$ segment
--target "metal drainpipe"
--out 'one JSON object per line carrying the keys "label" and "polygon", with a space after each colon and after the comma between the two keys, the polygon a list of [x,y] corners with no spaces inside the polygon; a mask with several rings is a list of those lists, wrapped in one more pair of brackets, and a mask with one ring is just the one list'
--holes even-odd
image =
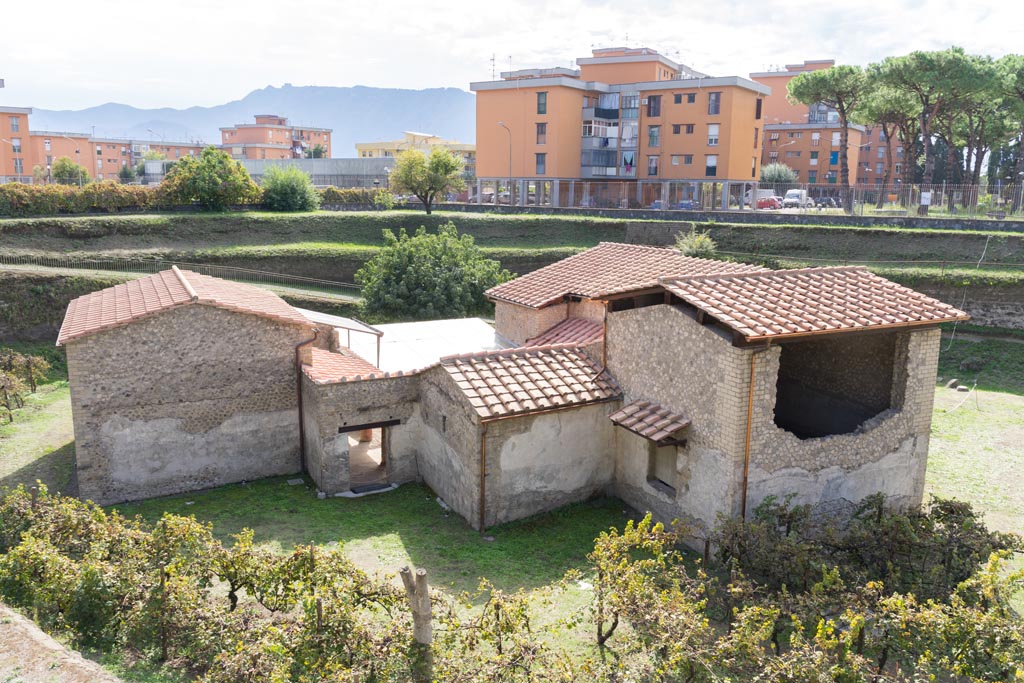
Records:
{"label": "metal drainpipe", "polygon": [[310,338],[297,344],[294,349],[296,366],[297,396],[298,417],[299,421],[300,453],[300,459],[305,463],[305,445],[304,422],[304,413],[302,395],[302,374],[301,349],[317,340],[319,332],[319,328],[313,328],[313,336]]}
{"label": "metal drainpipe", "polygon": [[742,481],[741,514],[741,519],[746,520],[748,481],[750,459],[751,445],[753,402],[755,383],[755,368],[757,356],[761,355],[767,352],[770,345],[770,340],[768,344],[762,351],[751,353],[748,398],[748,404],[745,441],[744,454],[744,463]]}
{"label": "metal drainpipe", "polygon": [[479,518],[480,534],[485,533],[485,502],[486,498],[485,493],[486,483],[486,445],[487,423],[482,423],[481,428],[480,463],[480,485]]}

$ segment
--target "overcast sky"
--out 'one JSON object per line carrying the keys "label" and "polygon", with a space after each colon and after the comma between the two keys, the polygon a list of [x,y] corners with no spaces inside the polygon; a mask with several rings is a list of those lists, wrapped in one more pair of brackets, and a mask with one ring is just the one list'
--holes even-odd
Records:
{"label": "overcast sky", "polygon": [[215,106],[268,85],[372,86],[409,88],[452,87],[467,89],[470,81],[490,79],[492,54],[500,71],[512,67],[567,66],[596,47],[645,45],[712,75],[740,75],[806,59],[834,58],[840,63],[863,64],[917,49],[938,49],[957,44],[972,52],[997,56],[1024,48],[1024,8],[1012,0],[867,0],[805,3],[792,0],[747,0],[698,3],[688,0],[503,0],[499,2],[373,0],[174,0],[167,2],[128,0],[5,2],[0,43],[0,75],[8,84],[0,93],[0,104],[55,109],[77,109],[112,101],[143,107]]}

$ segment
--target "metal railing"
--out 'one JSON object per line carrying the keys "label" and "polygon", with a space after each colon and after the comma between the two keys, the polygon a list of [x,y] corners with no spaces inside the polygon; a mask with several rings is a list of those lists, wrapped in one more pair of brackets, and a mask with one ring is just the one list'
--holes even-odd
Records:
{"label": "metal railing", "polygon": [[174,266],[201,274],[223,279],[253,284],[275,286],[353,299],[360,297],[360,287],[355,284],[232,266],[192,263],[174,260],[63,256],[20,255],[0,254],[0,268],[29,270],[41,268],[73,272],[90,271],[103,273],[150,274],[166,270]]}

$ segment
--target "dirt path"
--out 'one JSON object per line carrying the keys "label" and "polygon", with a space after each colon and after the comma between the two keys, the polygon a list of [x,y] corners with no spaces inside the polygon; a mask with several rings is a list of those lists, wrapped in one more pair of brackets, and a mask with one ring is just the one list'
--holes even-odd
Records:
{"label": "dirt path", "polygon": [[41,630],[29,620],[6,606],[0,604],[0,681],[12,683],[121,683],[119,679],[105,671],[100,665],[85,659],[78,653],[67,649]]}

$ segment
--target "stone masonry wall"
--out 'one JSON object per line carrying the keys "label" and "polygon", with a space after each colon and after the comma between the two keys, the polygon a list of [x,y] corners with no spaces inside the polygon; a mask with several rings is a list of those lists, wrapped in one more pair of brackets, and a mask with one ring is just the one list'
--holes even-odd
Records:
{"label": "stone masonry wall", "polygon": [[330,494],[349,490],[348,433],[339,433],[339,429],[400,419],[402,424],[388,428],[387,469],[389,482],[399,483],[418,479],[415,440],[401,438],[401,432],[410,428],[409,423],[415,412],[419,389],[419,376],[415,375],[317,385],[303,376],[306,452],[304,456],[305,468],[320,490]]}
{"label": "stone masonry wall", "polygon": [[840,499],[856,501],[871,493],[884,492],[898,504],[918,504],[922,499],[932,413],[940,334],[937,329],[898,332],[894,361],[892,407],[870,419],[852,433],[802,440],[773,424],[773,412],[780,353],[776,346],[757,358],[754,418],[748,491],[748,508],[756,505],[768,495],[784,496],[795,492],[797,503],[812,503]]}
{"label": "stone masonry wall", "polygon": [[556,304],[539,309],[498,301],[495,306],[495,329],[500,336],[513,343],[519,345],[545,331],[568,316],[568,305],[563,303]]}
{"label": "stone masonry wall", "polygon": [[622,405],[617,401],[535,415],[496,421],[485,424],[487,454],[486,525],[499,524],[536,514],[588,498],[610,487],[614,473],[614,428],[607,416]]}
{"label": "stone masonry wall", "polygon": [[677,470],[680,476],[674,497],[648,484],[648,442],[616,426],[617,456],[614,491],[632,506],[655,513],[664,521],[679,518],[706,526],[713,525],[718,514],[737,514],[742,467],[747,400],[746,389],[750,351],[736,348],[727,340],[674,307],[661,305],[609,313],[607,327],[607,367],[626,393],[622,404],[639,399],[651,400],[688,417],[693,422],[684,435],[688,440],[687,447],[678,449]]}
{"label": "stone masonry wall", "polygon": [[190,491],[245,480],[298,472],[300,468],[294,346],[312,336],[308,328],[199,304],[184,306],[70,342],[67,347],[80,496],[105,504]]}

